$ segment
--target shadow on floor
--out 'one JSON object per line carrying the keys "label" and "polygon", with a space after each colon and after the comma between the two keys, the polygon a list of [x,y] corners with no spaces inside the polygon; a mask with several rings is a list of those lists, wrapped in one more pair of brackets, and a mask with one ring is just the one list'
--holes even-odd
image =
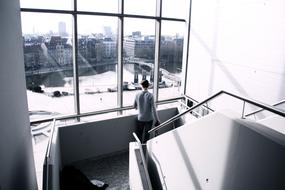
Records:
{"label": "shadow on floor", "polygon": [[128,190],[129,188],[129,152],[125,152],[107,157],[96,159],[97,158],[76,162],[71,165],[73,165],[81,171],[91,180],[98,180],[103,182],[109,184],[109,187],[106,188],[106,190]]}

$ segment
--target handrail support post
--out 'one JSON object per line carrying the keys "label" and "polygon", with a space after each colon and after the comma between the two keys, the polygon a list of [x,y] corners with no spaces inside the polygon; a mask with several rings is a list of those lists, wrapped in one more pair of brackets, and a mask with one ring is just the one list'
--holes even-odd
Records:
{"label": "handrail support post", "polygon": [[243,101],[243,105],[242,114],[242,119],[245,119],[245,113],[244,115],[245,111],[245,101]]}
{"label": "handrail support post", "polygon": [[242,114],[242,118],[245,119],[247,115],[244,114],[245,110],[245,104],[246,102],[250,104],[254,105],[271,112],[281,116],[284,117],[285,117],[285,112],[282,110],[266,104],[247,98],[242,97],[238,95],[227,92],[228,91],[221,91],[213,95],[201,102],[192,107],[185,111],[176,115],[157,126],[148,131],[148,133],[150,133],[158,130],[170,123],[178,119],[185,114],[190,112],[206,103],[211,100],[221,95],[221,94],[225,94],[235,98],[243,101],[243,107]]}

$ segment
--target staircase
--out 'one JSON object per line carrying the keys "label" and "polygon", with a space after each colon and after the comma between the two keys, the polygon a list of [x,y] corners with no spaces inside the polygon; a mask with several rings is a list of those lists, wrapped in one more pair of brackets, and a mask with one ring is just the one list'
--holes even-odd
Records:
{"label": "staircase", "polygon": [[[273,107],[251,100],[236,96],[244,101],[257,105],[266,110],[271,111],[274,115],[261,120],[255,121],[245,117],[244,110],[242,114],[228,110],[220,110],[195,119],[191,116],[184,125],[151,139],[144,145],[138,141],[130,143],[130,152],[129,173],[134,175],[130,175],[129,180],[130,189],[145,189],[192,190],[207,189],[211,190],[260,189],[285,189],[284,173],[285,165],[285,123],[284,112]],[[217,96],[215,95],[206,100],[168,120],[150,131],[151,132],[162,129],[164,124],[168,124],[185,115]],[[146,148],[146,154],[138,154],[139,147]],[[146,182],[148,177],[150,180],[150,185]],[[139,160],[145,160],[146,166],[143,166],[144,162]],[[137,151],[136,155],[131,153]]]}

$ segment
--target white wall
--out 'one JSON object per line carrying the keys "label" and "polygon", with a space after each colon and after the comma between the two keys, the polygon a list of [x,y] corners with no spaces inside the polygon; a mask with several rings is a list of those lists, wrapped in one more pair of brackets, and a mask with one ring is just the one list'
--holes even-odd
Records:
{"label": "white wall", "polygon": [[[109,155],[118,152],[128,150],[129,142],[135,141],[132,132],[136,132],[136,115],[130,115],[126,116],[122,116],[110,119],[97,121],[93,122],[74,124],[75,125],[64,126],[59,128],[60,144],[62,166],[68,165],[74,162],[96,157]],[[176,107],[162,110],[158,110],[158,114],[161,121],[162,122],[179,113]],[[167,130],[161,130],[158,132],[162,133]],[[171,125],[165,127],[171,129]]]}
{"label": "white wall", "polygon": [[189,60],[187,85],[186,94],[200,101],[213,94],[221,90],[225,90],[245,96],[270,104],[277,102],[285,97],[285,13],[284,9],[285,5],[285,0],[192,0],[192,9]]}
{"label": "white wall", "polygon": [[36,177],[33,156],[32,145],[28,113],[27,99],[26,94],[22,43],[20,17],[20,9],[18,0],[11,0],[7,1],[0,1],[0,189],[3,190],[15,190],[13,189],[32,190],[37,189]]}
{"label": "white wall", "polygon": [[[147,142],[147,149],[149,156],[149,163],[155,162],[156,165],[152,165],[149,170],[151,176],[156,171],[161,182],[164,189],[175,190],[173,189],[186,190],[235,190],[246,189],[255,190],[284,189],[285,185],[284,176],[285,163],[284,165],[285,153],[285,135],[275,131],[260,124],[241,119],[234,113],[224,110],[224,113],[216,112],[199,119],[189,124],[187,123],[183,126],[152,139]],[[158,187],[153,186],[154,189],[162,189]]]}

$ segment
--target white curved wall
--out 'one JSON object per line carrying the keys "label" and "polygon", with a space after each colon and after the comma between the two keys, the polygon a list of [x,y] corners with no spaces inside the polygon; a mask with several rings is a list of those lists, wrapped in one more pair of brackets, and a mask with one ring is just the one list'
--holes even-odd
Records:
{"label": "white curved wall", "polygon": [[238,1],[234,0],[192,0],[192,9],[191,26],[188,73],[187,94],[188,95],[200,101],[213,94],[223,89],[271,104],[285,98],[285,27],[285,13],[284,9],[285,5],[285,1],[281,0],[242,0]]}
{"label": "white curved wall", "polygon": [[7,1],[0,1],[0,83],[0,190],[16,190],[20,189],[25,190],[32,190],[37,189],[35,170],[33,156],[31,136],[29,123],[24,70],[22,40],[21,31],[20,8],[18,0],[11,0]]}
{"label": "white curved wall", "polygon": [[[252,122],[248,120],[239,119],[239,115],[228,110],[222,112],[217,112],[210,114],[191,123],[187,123],[180,127],[152,139],[147,142],[147,149],[149,157],[149,163],[155,162],[149,169],[150,174],[158,173],[158,177],[150,179],[160,179],[162,188],[154,186],[154,189],[183,190],[234,190],[247,189],[254,190],[285,189],[284,172],[285,166],[284,162],[285,156],[285,138],[284,134],[278,132],[259,123]],[[150,175],[151,177],[157,175]]]}

